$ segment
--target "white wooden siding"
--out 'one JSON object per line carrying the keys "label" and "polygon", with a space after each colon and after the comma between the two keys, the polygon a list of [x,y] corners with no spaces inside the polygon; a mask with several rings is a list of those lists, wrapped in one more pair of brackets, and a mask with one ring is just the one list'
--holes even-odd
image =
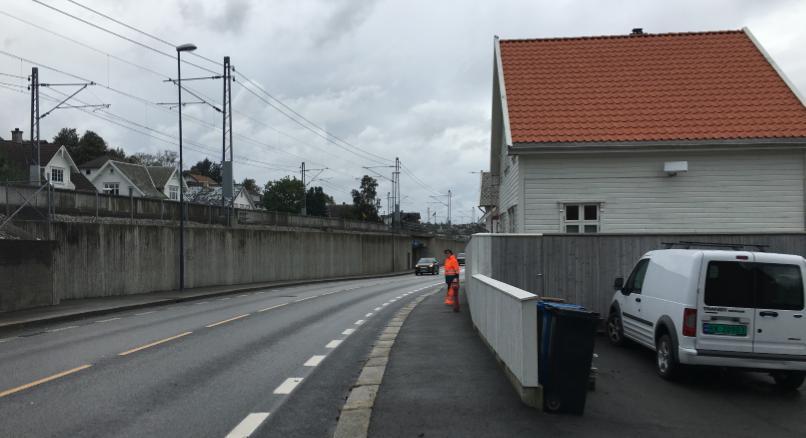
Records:
{"label": "white wooden siding", "polygon": [[[601,217],[601,232],[624,233],[657,232],[757,232],[804,231],[804,152],[747,151],[730,153],[724,152],[695,153],[687,152],[662,154],[546,156],[521,156],[520,163],[524,187],[524,226],[520,232],[561,233],[561,204],[568,202],[602,202]],[[663,171],[664,161],[688,161],[689,171],[670,178]]]}
{"label": "white wooden siding", "polygon": [[519,167],[522,165],[517,157],[510,157],[507,153],[507,147],[503,140],[504,132],[503,131],[498,134],[502,136],[501,159],[499,194],[499,212],[503,214],[507,212],[510,207],[516,206],[516,230],[509,229],[509,218],[501,215],[501,223],[504,228],[503,232],[518,232],[522,231],[523,227],[519,219],[522,215],[520,212],[523,207],[518,204],[522,204],[520,197],[522,190]]}
{"label": "white wooden siding", "polygon": [[72,168],[69,160],[63,154],[61,149],[50,160],[45,167],[45,177],[49,182],[51,178],[51,168],[57,167],[63,170],[63,183],[54,182],[53,184],[55,188],[74,190],[75,186],[71,179]]}

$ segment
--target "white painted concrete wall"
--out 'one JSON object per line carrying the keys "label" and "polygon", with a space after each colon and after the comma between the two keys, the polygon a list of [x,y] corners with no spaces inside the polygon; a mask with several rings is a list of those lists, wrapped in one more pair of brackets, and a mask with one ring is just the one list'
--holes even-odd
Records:
{"label": "white painted concrete wall", "polygon": [[[621,233],[666,232],[781,232],[804,231],[804,155],[803,151],[757,151],[719,152],[641,153],[605,155],[521,156],[520,161],[524,187],[524,226],[522,232],[551,233],[563,232],[562,205],[569,202],[601,202],[600,232]],[[665,161],[688,161],[688,172],[671,177],[662,170]]]}

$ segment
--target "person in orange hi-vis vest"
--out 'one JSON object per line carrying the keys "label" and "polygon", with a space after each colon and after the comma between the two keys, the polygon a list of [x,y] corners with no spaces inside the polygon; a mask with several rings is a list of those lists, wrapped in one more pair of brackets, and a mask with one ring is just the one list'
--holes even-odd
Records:
{"label": "person in orange hi-vis vest", "polygon": [[445,280],[448,287],[446,303],[452,305],[454,312],[459,312],[459,298],[458,294],[459,288],[459,282],[460,266],[451,249],[447,249],[443,252],[446,256],[444,263],[444,270]]}

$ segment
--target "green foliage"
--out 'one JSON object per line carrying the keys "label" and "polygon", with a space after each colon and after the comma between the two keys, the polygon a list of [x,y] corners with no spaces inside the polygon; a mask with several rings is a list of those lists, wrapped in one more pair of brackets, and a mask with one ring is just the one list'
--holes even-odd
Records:
{"label": "green foliage", "polygon": [[207,158],[203,160],[198,162],[193,166],[191,167],[190,172],[196,174],[204,175],[214,180],[220,184],[222,181],[222,173],[221,164],[212,162]]}
{"label": "green foliage", "polygon": [[58,133],[53,139],[53,143],[55,144],[64,146],[71,152],[77,148],[79,143],[79,136],[75,128],[65,128],[67,127],[61,129]]}
{"label": "green foliage", "polygon": [[75,128],[62,128],[53,139],[53,143],[65,146],[76,164],[81,164],[102,156],[108,156],[114,160],[123,161],[127,160],[125,152],[122,148],[110,148],[104,139],[99,135],[93,131],[85,131],[81,137],[79,137]]}
{"label": "green foliage", "polygon": [[129,161],[138,164],[146,166],[151,166],[174,167],[177,165],[178,155],[176,151],[165,150],[160,154],[140,153],[136,153],[129,157]]}
{"label": "green foliage", "polygon": [[311,216],[328,216],[328,206],[334,203],[333,198],[325,193],[322,187],[310,187],[306,193],[307,209],[307,214]]}
{"label": "green foliage", "polygon": [[300,213],[302,206],[302,202],[304,191],[304,186],[301,180],[287,176],[279,180],[270,181],[266,184],[262,200],[264,207],[270,211],[276,211],[292,213]]}
{"label": "green foliage", "polygon": [[258,194],[260,193],[260,190],[256,183],[255,179],[249,178],[245,178],[242,182],[241,184],[244,188],[247,191],[251,193]]}
{"label": "green foliage", "polygon": [[369,221],[380,222],[376,203],[378,182],[373,177],[366,175],[362,178],[359,190],[352,190],[353,206],[355,217],[360,220]]}

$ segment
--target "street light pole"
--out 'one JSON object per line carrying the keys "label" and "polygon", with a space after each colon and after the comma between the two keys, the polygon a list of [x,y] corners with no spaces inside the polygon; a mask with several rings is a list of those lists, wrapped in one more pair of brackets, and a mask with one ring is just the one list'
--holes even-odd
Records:
{"label": "street light pole", "polygon": [[182,127],[182,97],[181,74],[181,52],[191,52],[197,48],[192,44],[184,44],[176,47],[177,55],[177,77],[178,99],[178,110],[179,118],[178,122],[179,134],[179,170],[180,182],[179,186],[180,198],[180,222],[179,251],[179,291],[184,290],[184,229],[185,215],[183,174],[182,176],[183,166],[183,150]]}

